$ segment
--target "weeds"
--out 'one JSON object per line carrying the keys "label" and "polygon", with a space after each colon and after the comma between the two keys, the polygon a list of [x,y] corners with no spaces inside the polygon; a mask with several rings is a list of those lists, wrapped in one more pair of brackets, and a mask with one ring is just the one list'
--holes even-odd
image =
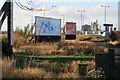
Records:
{"label": "weeds", "polygon": [[[80,78],[80,75],[78,73],[78,64],[82,62],[79,61],[67,62],[66,63],[62,62],[53,62],[45,60],[46,61],[42,61],[39,63],[34,63],[34,65],[37,65],[33,67],[33,63],[31,67],[26,67],[22,69],[18,67],[16,67],[16,61],[15,59],[3,58],[2,61],[2,77],[5,78]],[[94,63],[88,62],[83,62],[86,63],[92,64]]]}
{"label": "weeds", "polygon": [[90,78],[99,79],[103,80],[101,79],[105,79],[104,71],[101,69],[96,71],[95,71],[91,74],[86,75],[85,78]]}

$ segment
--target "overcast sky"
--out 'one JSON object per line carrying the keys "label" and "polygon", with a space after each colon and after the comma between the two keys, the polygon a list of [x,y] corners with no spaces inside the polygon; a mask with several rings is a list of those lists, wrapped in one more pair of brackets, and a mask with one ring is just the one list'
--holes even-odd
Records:
{"label": "overcast sky", "polygon": [[[113,27],[118,27],[118,0],[114,0],[114,2],[111,0],[107,0],[105,3],[104,0],[82,0],[84,1],[74,0],[75,1],[71,0],[67,1],[63,0],[58,0],[60,1],[54,0],[31,0],[34,4],[38,6],[37,8],[49,8],[54,5],[57,6],[53,9],[45,12],[45,17],[49,17],[54,18],[61,19],[61,21],[63,20],[63,16],[62,18],[61,14],[66,14],[65,17],[65,22],[76,22],[77,30],[81,29],[80,28],[81,22],[81,13],[77,11],[80,10],[85,10],[84,14],[83,12],[84,20],[84,24],[89,24],[90,26],[91,22],[96,22],[94,21],[98,20],[98,24],[103,28],[101,29],[104,29],[104,25],[103,27],[105,14],[105,8],[101,7],[101,5],[106,5],[111,7],[107,8],[107,23],[113,24],[115,26]],[[27,11],[20,9],[15,3],[14,1],[14,11],[13,15],[14,14],[13,18],[14,24],[13,22],[14,26],[14,31],[16,27],[20,27],[20,28],[24,29],[24,26],[28,25],[26,24],[31,24],[31,22],[35,22],[35,18],[33,17],[38,16],[42,16],[43,18],[43,13],[44,13],[43,11],[39,12]],[[21,2],[22,4],[30,7],[31,6],[27,5],[26,1],[31,1],[29,0],[21,0]],[[5,26],[6,21],[5,21],[2,28],[3,32],[4,31],[8,29]],[[1,8],[4,2],[5,1],[0,1],[0,8]],[[61,26],[63,26],[63,21],[61,24]],[[0,18],[1,20],[1,16]]]}

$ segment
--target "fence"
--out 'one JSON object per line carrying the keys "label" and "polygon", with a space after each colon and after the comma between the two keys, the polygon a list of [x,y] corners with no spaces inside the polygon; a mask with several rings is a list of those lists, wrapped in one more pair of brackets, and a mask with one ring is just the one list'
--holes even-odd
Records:
{"label": "fence", "polygon": [[97,70],[99,69],[102,68],[105,74],[106,78],[120,78],[119,74],[120,76],[120,66],[117,66],[120,64],[117,62],[120,62],[120,54],[115,54],[115,49],[109,49],[108,53],[104,54],[106,53],[98,54],[95,55],[96,71]]}

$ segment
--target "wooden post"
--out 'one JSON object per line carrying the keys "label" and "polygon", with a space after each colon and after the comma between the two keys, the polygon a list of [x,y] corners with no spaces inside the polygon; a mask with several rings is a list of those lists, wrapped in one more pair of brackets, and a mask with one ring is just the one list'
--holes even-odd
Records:
{"label": "wooden post", "polygon": [[95,69],[97,70],[101,68],[103,68],[104,70],[105,66],[105,54],[103,53],[99,53],[101,54],[96,54],[95,57],[95,61],[96,65]]}
{"label": "wooden post", "polygon": [[109,49],[107,54],[106,55],[106,61],[105,59],[107,66],[106,64],[106,68],[111,70],[111,69],[114,65],[114,51],[115,53],[114,49]]}
{"label": "wooden post", "polygon": [[78,71],[81,76],[83,76],[87,75],[88,69],[87,68],[87,64],[78,64]]}
{"label": "wooden post", "polygon": [[113,71],[114,63],[114,49],[109,49],[108,53],[104,54],[105,53],[101,54],[97,54],[95,55],[96,69],[97,70],[101,68],[103,69],[105,74],[106,78],[112,78],[113,73],[110,71]]}
{"label": "wooden post", "polygon": [[105,67],[104,71],[106,78],[113,78],[114,74],[114,49],[109,49],[109,50],[105,57]]}

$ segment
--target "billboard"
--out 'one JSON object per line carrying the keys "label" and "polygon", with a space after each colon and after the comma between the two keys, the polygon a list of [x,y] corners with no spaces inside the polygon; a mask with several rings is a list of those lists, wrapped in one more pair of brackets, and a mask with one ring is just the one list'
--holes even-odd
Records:
{"label": "billboard", "polygon": [[68,35],[76,35],[76,23],[72,22],[66,22],[65,34]]}
{"label": "billboard", "polygon": [[40,17],[36,16],[35,18],[36,26],[36,35],[39,36],[61,36],[61,19],[48,18],[44,17]]}

